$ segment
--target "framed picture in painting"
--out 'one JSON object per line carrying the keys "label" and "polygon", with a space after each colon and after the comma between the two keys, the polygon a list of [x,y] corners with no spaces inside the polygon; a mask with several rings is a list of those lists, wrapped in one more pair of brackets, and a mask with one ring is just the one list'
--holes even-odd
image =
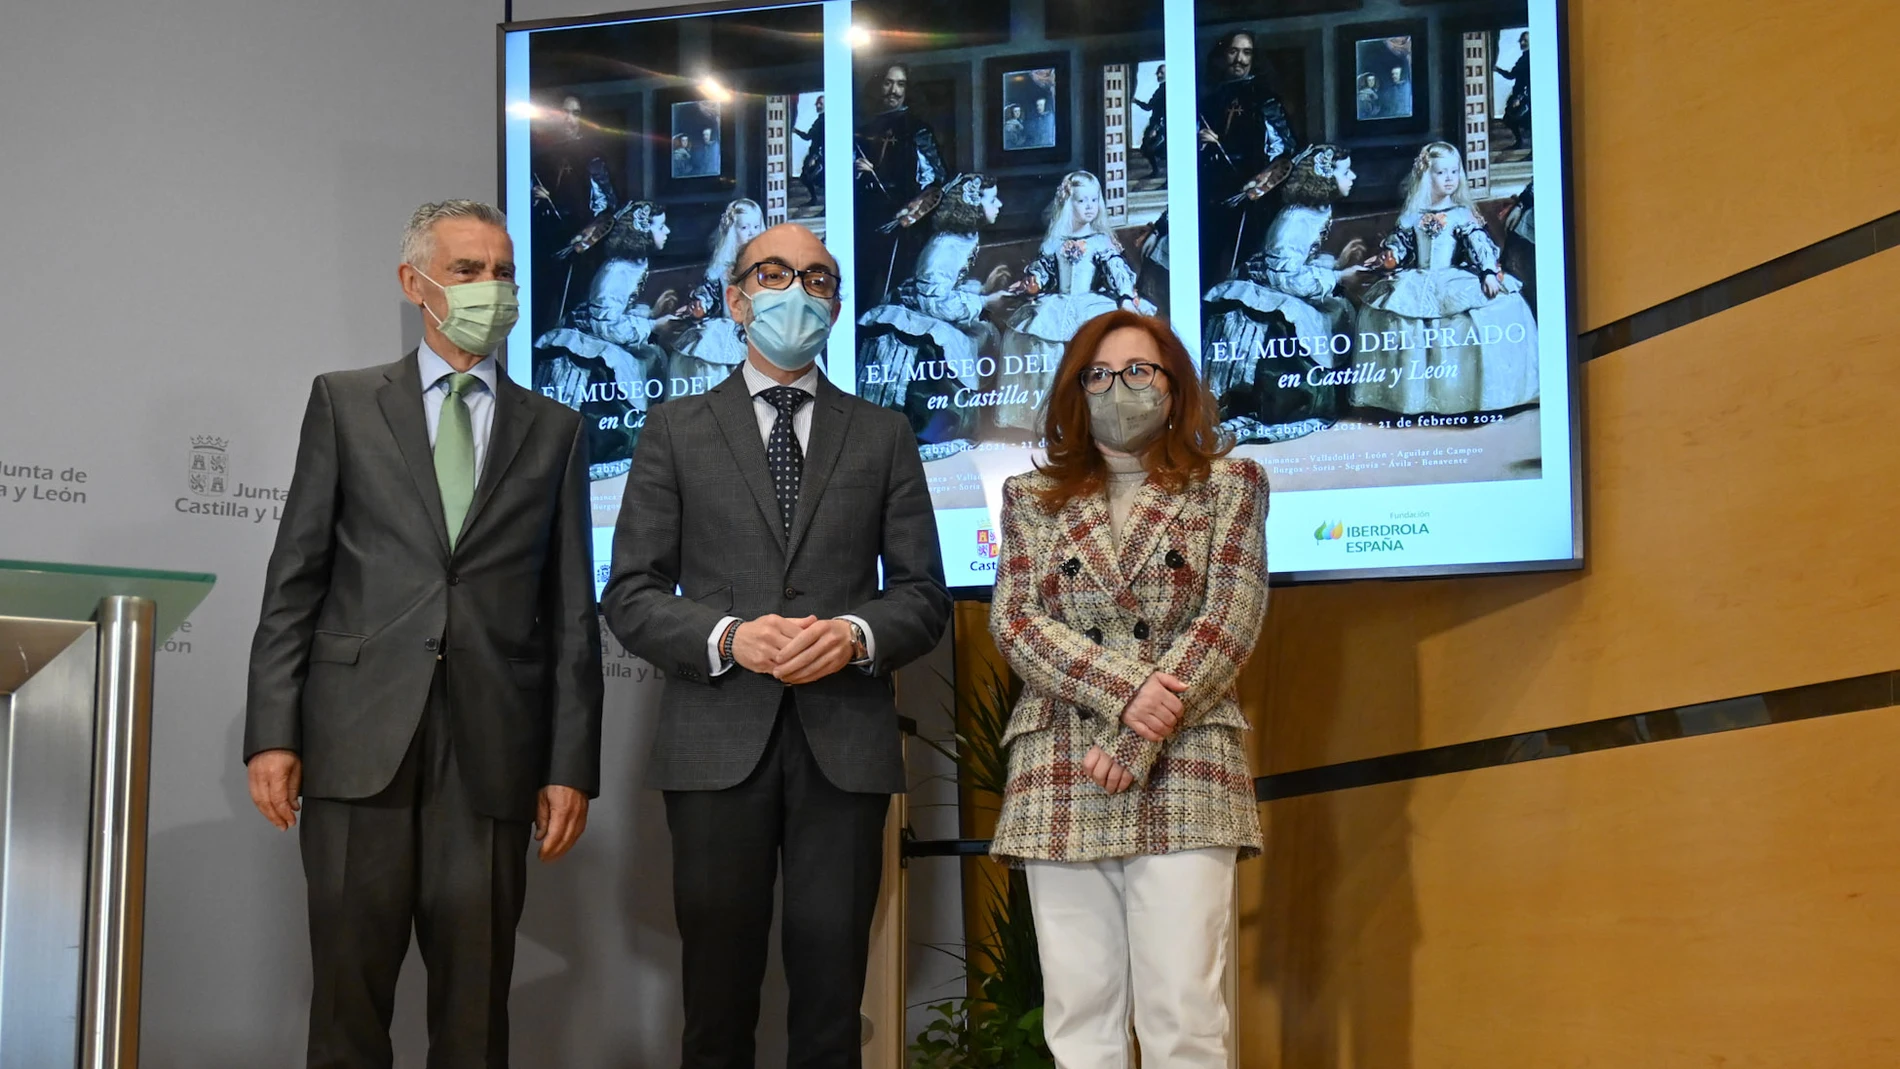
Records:
{"label": "framed picture in painting", "polygon": [[1335,40],[1341,107],[1338,114],[1341,135],[1349,139],[1415,135],[1430,129],[1430,86],[1434,73],[1427,24],[1423,19],[1392,22],[1350,24],[1337,27]]}
{"label": "framed picture in painting", "polygon": [[985,62],[986,91],[995,103],[993,114],[987,117],[990,167],[994,170],[1068,160],[1074,121],[1069,105],[1074,95],[1067,53],[1040,53],[988,57]]}

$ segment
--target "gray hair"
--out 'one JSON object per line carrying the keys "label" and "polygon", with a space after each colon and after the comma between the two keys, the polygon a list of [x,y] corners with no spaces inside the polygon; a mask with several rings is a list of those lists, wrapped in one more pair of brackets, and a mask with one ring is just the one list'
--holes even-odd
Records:
{"label": "gray hair", "polygon": [[426,267],[435,252],[434,226],[444,220],[458,218],[472,218],[506,230],[507,222],[504,213],[490,205],[478,201],[463,199],[453,199],[439,202],[425,203],[415,210],[406,226],[402,240],[402,261],[418,268]]}

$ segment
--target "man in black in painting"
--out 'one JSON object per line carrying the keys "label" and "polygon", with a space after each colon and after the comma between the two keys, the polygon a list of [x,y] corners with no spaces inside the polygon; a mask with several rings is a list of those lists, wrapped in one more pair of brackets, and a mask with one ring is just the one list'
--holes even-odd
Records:
{"label": "man in black in painting", "polygon": [[1157,85],[1149,100],[1145,101],[1130,96],[1136,106],[1150,113],[1138,149],[1146,160],[1150,170],[1149,178],[1157,178],[1161,176],[1166,156],[1166,65],[1161,63],[1156,70]]}
{"label": "man in black in painting", "polygon": [[1513,149],[1520,148],[1530,138],[1532,115],[1530,102],[1531,82],[1530,59],[1530,36],[1527,30],[1519,35],[1520,54],[1512,68],[1508,71],[1500,67],[1493,68],[1497,75],[1512,82],[1512,86],[1505,104],[1503,120],[1513,133]]}
{"label": "man in black in painting", "polygon": [[1207,62],[1209,90],[1199,99],[1198,161],[1201,199],[1201,283],[1205,288],[1230,276],[1249,237],[1256,238],[1273,216],[1278,199],[1267,196],[1248,197],[1235,206],[1226,204],[1275,161],[1296,154],[1301,147],[1292,129],[1285,105],[1268,77],[1256,67],[1254,34],[1242,29],[1223,34],[1210,51]]}
{"label": "man in black in painting", "polygon": [[808,129],[802,131],[793,126],[794,135],[808,142],[798,177],[807,190],[810,203],[815,205],[821,202],[824,184],[825,97],[820,93],[815,100],[816,114]]}
{"label": "man in black in painting", "polygon": [[563,310],[560,306],[563,288],[560,281],[570,268],[554,255],[599,213],[619,206],[615,181],[604,157],[612,155],[597,124],[587,116],[584,104],[572,93],[550,98],[536,113],[531,162],[533,201],[531,248],[536,271],[554,274],[555,284],[534,287],[530,326],[536,335],[555,326]]}
{"label": "man in black in painting", "polygon": [[871,84],[871,115],[855,134],[856,246],[860,276],[874,289],[859,291],[861,301],[883,304],[894,281],[908,276],[924,237],[917,227],[901,229],[891,236],[878,231],[925,188],[945,181],[949,176],[944,167],[934,129],[909,108],[909,66],[894,62]]}

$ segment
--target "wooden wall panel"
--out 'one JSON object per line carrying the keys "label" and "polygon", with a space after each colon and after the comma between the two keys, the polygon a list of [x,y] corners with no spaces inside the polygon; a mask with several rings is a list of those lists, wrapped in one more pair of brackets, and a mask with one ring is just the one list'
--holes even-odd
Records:
{"label": "wooden wall panel", "polygon": [[1256,773],[1276,772],[1900,668],[1900,454],[1891,389],[1900,319],[1900,250],[1877,256],[1592,362],[1586,366],[1588,522],[1585,573],[1309,586],[1275,590],[1263,639],[1241,683],[1256,730]]}
{"label": "wooden wall panel", "polygon": [[1579,207],[1582,326],[1591,329],[1900,209],[1900,97],[1877,44],[1900,35],[1900,7],[1889,0],[1781,0],[1747,3],[1722,0],[1572,0],[1570,7],[1575,175]]}
{"label": "wooden wall panel", "polygon": [[1867,1067],[1900,1064],[1900,1017],[1892,1007],[1900,976],[1900,831],[1900,709],[1886,709],[1277,802],[1262,808],[1269,828],[1266,858],[1242,865],[1242,1065],[1266,1069],[1518,1069],[1522,1067]]}

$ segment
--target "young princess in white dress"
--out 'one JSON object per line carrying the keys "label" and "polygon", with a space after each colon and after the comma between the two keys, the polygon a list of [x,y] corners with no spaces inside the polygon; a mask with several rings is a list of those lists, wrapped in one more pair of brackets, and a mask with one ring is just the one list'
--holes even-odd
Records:
{"label": "young princess in white dress", "polygon": [[744,198],[731,201],[722,213],[713,240],[712,255],[701,282],[694,287],[681,314],[689,322],[674,339],[668,373],[667,396],[702,393],[723,381],[746,358],[747,346],[743,328],[728,315],[724,296],[730,273],[737,266],[734,262],[741,247],[764,230],[762,211],[756,202]]}
{"label": "young princess in white dress", "polygon": [[1351,396],[1352,404],[1405,414],[1494,412],[1532,404],[1540,399],[1535,315],[1521,294],[1522,282],[1502,270],[1499,249],[1465,190],[1462,156],[1452,145],[1438,141],[1422,148],[1406,180],[1402,210],[1396,227],[1381,245],[1380,262],[1392,274],[1369,285],[1357,321],[1361,336],[1378,335],[1381,347],[1357,352],[1354,371],[1371,370],[1356,377]]}
{"label": "young princess in white dress", "polygon": [[[1152,316],[1155,306],[1137,295],[1135,271],[1124,257],[1102,211],[1100,182],[1090,171],[1074,171],[1063,178],[1049,210],[1050,221],[1038,257],[1024,268],[1023,277],[1012,289],[1031,298],[1009,314],[1002,342],[1002,365],[996,380],[1006,403],[1010,397],[1038,398],[1046,394],[1065,347],[1082,323],[1120,307]],[[1030,433],[1041,424],[1035,401],[1002,404],[997,409],[999,426]]]}

